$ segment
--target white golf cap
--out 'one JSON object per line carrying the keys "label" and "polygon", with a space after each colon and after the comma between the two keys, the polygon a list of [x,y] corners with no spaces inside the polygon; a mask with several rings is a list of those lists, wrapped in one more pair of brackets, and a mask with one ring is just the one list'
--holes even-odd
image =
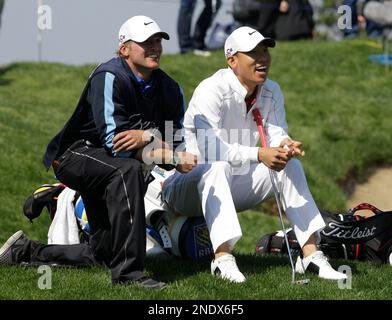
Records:
{"label": "white golf cap", "polygon": [[130,40],[137,42],[144,42],[150,37],[155,34],[161,34],[162,38],[169,40],[169,35],[165,32],[162,31],[158,25],[154,20],[150,18],[145,16],[139,15],[140,16],[135,16],[127,20],[121,27],[119,31],[119,46],[126,42]]}
{"label": "white golf cap", "polygon": [[271,38],[266,38],[256,30],[252,28],[244,26],[236,29],[229,36],[226,40],[224,48],[225,56],[228,57],[232,56],[238,52],[248,52],[252,50],[260,43],[262,43],[268,47],[275,47],[275,41]]}

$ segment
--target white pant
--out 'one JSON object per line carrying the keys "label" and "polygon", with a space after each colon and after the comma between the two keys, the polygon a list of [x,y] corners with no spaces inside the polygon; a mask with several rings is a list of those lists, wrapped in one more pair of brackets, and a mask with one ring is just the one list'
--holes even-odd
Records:
{"label": "white pant", "polygon": [[[274,195],[268,169],[263,163],[250,164],[245,174],[233,174],[235,169],[227,162],[219,161],[211,164],[200,164],[190,172],[186,174],[176,173],[165,181],[162,192],[163,199],[174,212],[186,216],[199,216],[204,215],[214,250],[227,241],[232,249],[242,235],[237,213],[251,208]],[[305,175],[300,161],[296,159],[291,159],[283,170],[276,174],[285,200],[285,212],[293,228],[301,248],[313,233],[319,231],[325,227],[324,221],[318,209],[308,188]]]}

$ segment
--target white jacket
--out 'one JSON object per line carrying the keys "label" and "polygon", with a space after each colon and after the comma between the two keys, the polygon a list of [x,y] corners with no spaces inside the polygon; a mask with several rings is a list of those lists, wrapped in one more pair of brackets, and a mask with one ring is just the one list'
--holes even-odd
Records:
{"label": "white jacket", "polygon": [[258,152],[259,134],[253,117],[252,110],[258,108],[263,118],[263,122],[269,146],[274,147],[278,146],[283,139],[289,137],[287,133],[287,123],[285,118],[284,101],[283,95],[278,84],[268,79],[258,92],[256,102],[247,114],[245,100],[247,92],[231,69],[220,69],[213,75],[201,82],[195,90],[184,117],[185,139],[187,151],[198,155],[200,161],[213,161],[220,160],[227,161],[233,164],[242,164],[246,162],[258,162]]}

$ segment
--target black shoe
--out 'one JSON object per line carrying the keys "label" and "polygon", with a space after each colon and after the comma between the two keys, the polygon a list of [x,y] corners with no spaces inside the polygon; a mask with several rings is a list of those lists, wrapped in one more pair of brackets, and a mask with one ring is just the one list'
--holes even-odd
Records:
{"label": "black shoe", "polygon": [[14,250],[23,246],[27,238],[23,232],[23,231],[19,230],[10,237],[0,249],[0,264],[16,264],[18,263],[15,258],[13,254]]}
{"label": "black shoe", "polygon": [[159,282],[151,278],[146,277],[148,276],[144,276],[134,281],[137,285],[143,288],[149,289],[162,290],[166,288],[167,288],[167,284],[163,282]]}
{"label": "black shoe", "polygon": [[135,280],[120,281],[116,280],[113,281],[113,284],[124,285],[135,284],[140,287],[147,289],[162,290],[166,288],[167,288],[167,284],[163,282],[159,282],[153,279],[146,276],[143,276]]}

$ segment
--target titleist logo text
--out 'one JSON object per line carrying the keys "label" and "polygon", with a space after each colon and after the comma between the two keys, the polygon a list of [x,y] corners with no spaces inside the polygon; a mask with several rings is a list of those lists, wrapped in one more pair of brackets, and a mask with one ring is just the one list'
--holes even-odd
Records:
{"label": "titleist logo text", "polygon": [[373,236],[375,235],[376,227],[369,228],[367,227],[364,228],[356,227],[353,230],[351,227],[342,225],[333,222],[329,222],[328,226],[331,230],[327,232],[323,230],[322,233],[327,236],[330,236],[338,238],[349,239],[359,239],[368,237]]}

